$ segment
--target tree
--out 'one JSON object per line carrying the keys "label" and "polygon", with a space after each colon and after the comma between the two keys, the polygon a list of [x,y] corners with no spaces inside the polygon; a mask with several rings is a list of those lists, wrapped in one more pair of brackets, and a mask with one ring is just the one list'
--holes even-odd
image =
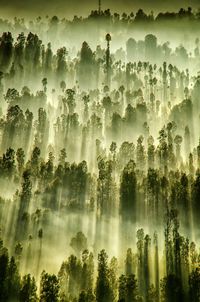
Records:
{"label": "tree", "polygon": [[34,277],[30,277],[32,276],[30,274],[23,276],[21,283],[21,287],[19,295],[19,298],[20,302],[25,302],[23,301],[32,302],[36,302],[38,301],[37,294],[37,290],[36,283]]}
{"label": "tree", "polygon": [[40,288],[40,302],[58,302],[59,300],[59,284],[58,279],[55,275],[51,275],[43,271],[41,275]]}
{"label": "tree", "polygon": [[80,55],[80,60],[78,66],[78,80],[81,88],[86,89],[93,87],[94,82],[93,80],[94,68],[95,66],[94,55],[90,47],[86,41],[84,41],[81,48]]}
{"label": "tree", "polygon": [[95,291],[96,295],[96,301],[99,302],[111,302],[113,298],[112,292],[109,280],[109,275],[108,262],[107,264],[108,257],[104,249],[98,255],[98,274],[96,283],[96,287]]}
{"label": "tree", "polygon": [[127,276],[123,275],[122,274],[119,278],[119,298],[118,302],[135,302],[139,301],[138,291],[137,282],[135,275],[131,274]]}
{"label": "tree", "polygon": [[77,255],[80,255],[81,252],[87,249],[87,238],[85,236],[82,232],[78,232],[75,237],[72,238],[70,244],[70,245],[74,250]]}
{"label": "tree", "polygon": [[48,81],[47,83],[47,78],[43,78],[42,81],[43,89],[46,94],[47,89],[47,85]]}
{"label": "tree", "polygon": [[60,87],[62,91],[63,92],[64,92],[66,88],[66,84],[65,81],[61,81],[60,83]]}
{"label": "tree", "polygon": [[118,293],[118,298],[119,296],[118,302],[125,302],[126,300],[126,277],[125,275],[121,275],[119,278]]}
{"label": "tree", "polygon": [[17,299],[19,298],[20,284],[20,278],[18,270],[14,257],[11,257],[10,261],[9,262],[7,274],[7,281],[6,279],[8,290],[8,298],[9,300],[13,300],[17,298]]}
{"label": "tree", "polygon": [[42,256],[42,247],[43,231],[41,227],[38,232],[39,244],[38,259],[37,267],[36,271],[36,275],[38,275],[40,267],[41,260]]}
{"label": "tree", "polygon": [[67,68],[66,59],[67,51],[65,47],[63,47],[57,50],[57,65],[56,69],[58,77],[61,79],[65,77],[66,75]]}
{"label": "tree", "polygon": [[5,151],[7,152],[3,154],[2,165],[2,167],[3,171],[2,171],[5,176],[11,178],[15,170],[15,151],[11,148],[9,148]]}
{"label": "tree", "polygon": [[18,148],[16,153],[16,157],[18,165],[18,170],[19,174],[21,174],[23,170],[25,161],[25,153],[23,149],[22,148]]}
{"label": "tree", "polygon": [[9,265],[9,261],[8,252],[6,248],[4,248],[2,239],[1,241],[0,239],[0,301],[4,302],[5,300],[8,296],[7,278],[7,274]]}
{"label": "tree", "polygon": [[95,298],[91,290],[87,290],[89,291],[84,292],[86,291],[82,291],[79,296],[78,302],[95,302]]}
{"label": "tree", "polygon": [[189,277],[189,297],[191,302],[199,302],[200,300],[200,269],[198,268],[196,268],[196,269],[192,271]]}
{"label": "tree", "polygon": [[129,302],[136,302],[137,300],[138,295],[137,286],[137,281],[135,277],[135,275],[131,274],[127,277],[126,284],[126,301]]}
{"label": "tree", "polygon": [[105,38],[107,42],[106,57],[106,83],[108,86],[109,87],[110,87],[111,75],[111,62],[110,51],[110,47],[111,35],[108,33],[107,33]]}
{"label": "tree", "polygon": [[122,172],[120,188],[120,212],[122,216],[122,217],[130,219],[131,221],[135,221],[136,215],[136,195],[137,181],[135,171],[135,165],[133,161],[129,161],[129,162]]}
{"label": "tree", "polygon": [[168,302],[182,302],[183,300],[183,294],[181,286],[181,280],[173,274],[170,274],[161,281],[161,301]]}
{"label": "tree", "polygon": [[135,39],[131,38],[130,37],[126,43],[126,47],[127,57],[128,61],[132,62],[136,56],[137,46],[137,41],[136,43]]}
{"label": "tree", "polygon": [[31,190],[32,190],[31,174],[29,170],[25,170],[23,174],[23,180],[22,184],[21,197],[20,212],[21,214],[27,211],[28,211],[28,209],[32,194]]}
{"label": "tree", "polygon": [[88,253],[90,252],[88,250],[84,250],[82,254],[82,267],[81,288],[86,291],[89,289],[90,290],[92,290],[93,286],[94,270],[94,258],[92,253]]}
{"label": "tree", "polygon": [[129,248],[127,251],[125,263],[125,272],[127,276],[133,274],[134,270],[134,257],[131,249]]}

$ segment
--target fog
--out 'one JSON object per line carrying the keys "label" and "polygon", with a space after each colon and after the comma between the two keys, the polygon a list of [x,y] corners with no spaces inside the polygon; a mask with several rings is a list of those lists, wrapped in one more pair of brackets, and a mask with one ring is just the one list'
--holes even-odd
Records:
{"label": "fog", "polygon": [[[27,14],[23,20],[18,18],[1,19],[0,26],[3,33],[0,42],[0,214],[1,238],[10,256],[14,256],[21,276],[28,274],[33,275],[40,290],[40,301],[171,301],[182,301],[164,297],[168,276],[175,276],[181,285],[181,295],[185,295],[184,301],[189,301],[188,281],[199,264],[199,249],[200,147],[199,107],[200,89],[200,43],[199,14],[187,8],[174,14],[154,17],[148,9],[148,2],[144,1],[145,12],[134,15],[113,15],[108,11],[93,11],[88,17],[76,18],[70,21],[57,16],[31,19]],[[144,300],[119,299],[117,280],[122,273],[128,278],[134,274],[138,280],[137,295]],[[41,275],[44,270],[50,274],[58,275],[59,299],[51,300],[41,298]],[[102,259],[107,259],[102,249],[109,255],[108,281],[113,293],[112,298],[101,298],[97,291]],[[16,13],[20,8],[38,11],[44,3],[35,1],[25,5],[12,1],[8,4],[1,3],[2,9]],[[75,275],[77,267],[88,270],[89,285],[81,286],[84,280]],[[78,300],[82,290],[96,294],[96,300]],[[167,1],[160,9],[175,9],[180,6],[180,1],[175,1],[171,7]],[[129,0],[122,5],[119,1],[115,3],[117,11],[125,8],[129,12]],[[151,284],[157,297],[149,300]],[[79,6],[74,2],[72,7],[68,7],[69,13]],[[60,11],[64,2],[57,1]],[[116,268],[113,279],[109,275]],[[190,4],[181,0],[181,6]],[[159,3],[154,1],[151,10]],[[51,12],[51,2],[46,13]],[[108,7],[114,8],[113,1]],[[2,248],[0,256],[6,252]],[[140,4],[135,2],[135,9]]]}

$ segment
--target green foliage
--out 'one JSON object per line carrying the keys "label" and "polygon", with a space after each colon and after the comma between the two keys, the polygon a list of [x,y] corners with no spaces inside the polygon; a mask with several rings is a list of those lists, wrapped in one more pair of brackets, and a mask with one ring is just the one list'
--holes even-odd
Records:
{"label": "green foliage", "polygon": [[21,287],[19,297],[19,301],[22,302],[26,301],[29,302],[36,302],[38,301],[37,294],[37,290],[36,283],[34,277],[30,277],[32,276],[29,274],[24,276],[21,282]]}
{"label": "green foliage", "polygon": [[42,276],[41,274],[40,289],[40,302],[55,302],[59,301],[59,286],[58,277],[57,279],[56,275],[51,275],[43,271]]}

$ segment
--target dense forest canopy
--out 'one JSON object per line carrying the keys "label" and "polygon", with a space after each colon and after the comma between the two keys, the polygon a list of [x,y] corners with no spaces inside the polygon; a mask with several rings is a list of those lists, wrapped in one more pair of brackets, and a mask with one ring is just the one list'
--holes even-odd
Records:
{"label": "dense forest canopy", "polygon": [[34,18],[0,18],[0,248],[0,301],[5,302],[168,302],[200,302],[200,231],[199,226],[200,208],[200,11],[195,7],[182,8],[173,12],[155,12],[139,8],[134,12],[113,13],[110,9],[103,9],[100,0],[99,5],[87,16],[75,16],[70,19],[54,15]]}

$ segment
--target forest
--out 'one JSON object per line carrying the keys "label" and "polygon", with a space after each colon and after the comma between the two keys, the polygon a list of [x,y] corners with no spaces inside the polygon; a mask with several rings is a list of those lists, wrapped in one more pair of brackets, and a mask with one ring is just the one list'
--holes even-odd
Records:
{"label": "forest", "polygon": [[18,18],[10,19],[0,18],[0,239],[0,302],[200,302],[200,72],[200,11],[182,7],[178,12],[145,13],[142,9],[129,13],[113,13],[108,9],[102,10],[100,0],[98,8],[86,17],[75,16],[70,20],[56,16],[38,17],[34,19]]}

